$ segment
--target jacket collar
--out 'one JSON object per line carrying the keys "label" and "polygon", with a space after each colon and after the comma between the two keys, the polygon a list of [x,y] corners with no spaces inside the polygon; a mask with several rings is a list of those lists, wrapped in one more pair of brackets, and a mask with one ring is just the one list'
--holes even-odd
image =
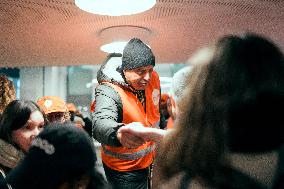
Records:
{"label": "jacket collar", "polygon": [[19,150],[12,145],[8,143],[1,139],[0,140],[0,164],[4,166],[9,168],[13,168],[17,166],[17,165],[24,157],[24,153],[20,150]]}
{"label": "jacket collar", "polygon": [[113,58],[109,58],[106,62],[105,61],[102,65],[99,70],[97,74],[97,77],[98,83],[106,82],[110,82],[114,84],[118,85],[123,88],[127,90],[134,91],[132,87],[128,84],[125,81],[123,73],[121,69],[122,61],[122,57],[111,57]]}

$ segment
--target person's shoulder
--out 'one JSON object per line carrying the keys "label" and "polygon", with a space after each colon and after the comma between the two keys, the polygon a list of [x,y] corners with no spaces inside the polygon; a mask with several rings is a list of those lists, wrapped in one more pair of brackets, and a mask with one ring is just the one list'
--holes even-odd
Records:
{"label": "person's shoulder", "polygon": [[99,83],[101,84],[97,85],[95,89],[98,90],[113,90],[113,89],[110,84],[109,82],[102,82],[104,83]]}
{"label": "person's shoulder", "polygon": [[99,84],[96,88],[95,93],[96,91],[96,95],[100,94],[110,96],[110,97],[113,96],[117,96],[117,93],[113,87],[112,87],[107,83],[101,83],[103,84]]}
{"label": "person's shoulder", "polygon": [[121,99],[117,91],[109,85],[105,83],[101,84],[96,87],[95,95],[96,101],[105,101],[107,103],[110,101],[108,100],[112,100],[116,103],[120,105],[121,103]]}

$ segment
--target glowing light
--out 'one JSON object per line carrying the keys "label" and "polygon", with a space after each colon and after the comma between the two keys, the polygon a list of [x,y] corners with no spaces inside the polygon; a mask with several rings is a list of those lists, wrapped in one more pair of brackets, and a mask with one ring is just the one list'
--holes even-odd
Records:
{"label": "glowing light", "polygon": [[122,53],[124,48],[127,43],[128,42],[111,42],[113,43],[106,44],[102,46],[101,47],[100,49],[105,52],[110,53]]}
{"label": "glowing light", "polygon": [[[123,50],[128,42],[129,41],[125,42],[127,41],[116,41],[118,42],[114,42],[103,45],[100,48],[101,50],[108,53],[123,53]],[[150,48],[151,48],[147,43],[146,45]]]}
{"label": "glowing light", "polygon": [[81,9],[88,12],[101,15],[116,16],[128,15],[140,13],[150,9],[156,4],[156,0],[75,0],[75,4]]}

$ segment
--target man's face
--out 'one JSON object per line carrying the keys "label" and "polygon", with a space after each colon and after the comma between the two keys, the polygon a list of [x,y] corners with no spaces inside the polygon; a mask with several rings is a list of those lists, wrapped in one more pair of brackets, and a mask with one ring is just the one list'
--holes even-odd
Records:
{"label": "man's face", "polygon": [[60,123],[64,123],[66,121],[65,117],[65,113],[63,112],[54,112],[50,113],[46,115],[47,117],[47,121],[50,123],[56,123],[56,122]]}
{"label": "man's face", "polygon": [[147,65],[149,66],[145,66],[137,68],[130,70],[125,70],[123,71],[125,76],[126,82],[130,85],[136,90],[144,90],[146,87],[151,77],[151,75],[153,70],[153,66],[151,65]]}

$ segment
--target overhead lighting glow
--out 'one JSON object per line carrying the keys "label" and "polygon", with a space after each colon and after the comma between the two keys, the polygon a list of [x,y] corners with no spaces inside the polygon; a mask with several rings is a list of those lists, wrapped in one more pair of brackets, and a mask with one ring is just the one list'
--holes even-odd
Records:
{"label": "overhead lighting glow", "polygon": [[156,0],[75,0],[75,4],[81,9],[88,12],[101,15],[115,16],[130,15],[140,13],[150,9],[156,4]]}
{"label": "overhead lighting glow", "polygon": [[[128,42],[129,41],[125,42],[127,41],[116,41],[118,42],[114,42],[103,45],[100,48],[101,50],[108,53],[123,53],[123,51],[125,47]],[[146,45],[150,48],[151,48],[147,43]]]}
{"label": "overhead lighting glow", "polygon": [[127,42],[111,42],[113,43],[106,44],[102,46],[101,47],[100,49],[105,52],[110,53],[122,53],[125,46],[126,46]]}

